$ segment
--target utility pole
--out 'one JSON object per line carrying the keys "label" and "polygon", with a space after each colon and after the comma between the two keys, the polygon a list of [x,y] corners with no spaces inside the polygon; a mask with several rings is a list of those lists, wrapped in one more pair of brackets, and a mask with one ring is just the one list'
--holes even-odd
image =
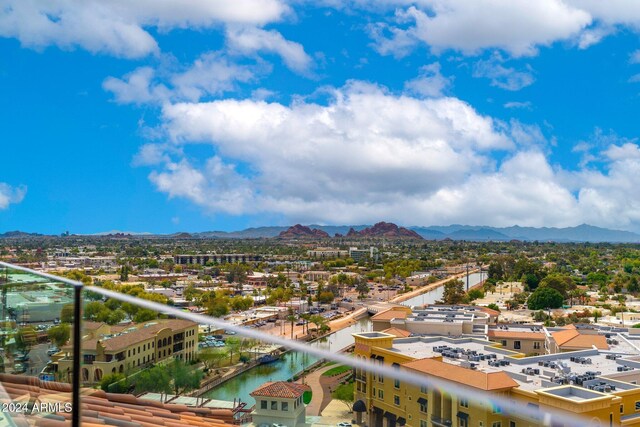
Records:
{"label": "utility pole", "polygon": [[468,293],[469,289],[469,264],[467,259],[466,268],[466,290]]}

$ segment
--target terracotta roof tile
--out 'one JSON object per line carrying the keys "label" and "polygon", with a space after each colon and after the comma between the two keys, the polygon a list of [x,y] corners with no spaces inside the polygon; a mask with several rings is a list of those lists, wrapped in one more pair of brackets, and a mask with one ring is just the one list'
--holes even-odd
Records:
{"label": "terracotta roof tile", "polygon": [[394,308],[378,313],[371,318],[371,320],[391,320],[395,318],[402,319],[406,319],[408,314],[405,310],[392,309]]}
{"label": "terracotta roof tile", "polygon": [[446,380],[451,381],[487,391],[503,390],[519,386],[517,382],[504,372],[484,372],[469,369],[443,362],[439,360],[431,358],[424,358],[402,364],[403,367]]}
{"label": "terracotta roof tile", "polygon": [[[173,405],[139,399],[132,395],[105,393],[101,390],[83,389],[81,404],[83,412],[82,424],[87,426],[154,427],[162,426],[173,427],[201,426],[214,427],[229,427],[233,421],[233,410],[212,410],[208,408],[194,408],[183,405]],[[0,385],[13,401],[19,401],[36,397],[43,401],[51,401],[55,398],[66,403],[71,400],[71,392],[60,392],[69,389],[68,384],[41,381],[34,377],[29,377],[7,374],[0,374]],[[58,413],[53,415],[54,419],[45,419],[36,417],[27,421],[33,422],[38,426],[68,426],[69,413]]]}
{"label": "terracotta roof tile", "polygon": [[280,382],[271,382],[267,383],[250,393],[251,396],[275,397],[280,398],[296,398],[301,396],[306,391],[311,391],[310,387],[306,385],[297,383],[278,381]]}
{"label": "terracotta roof tile", "polygon": [[403,338],[408,337],[412,334],[410,332],[405,330],[394,327],[387,329],[383,331],[382,332],[394,335],[399,338]]}

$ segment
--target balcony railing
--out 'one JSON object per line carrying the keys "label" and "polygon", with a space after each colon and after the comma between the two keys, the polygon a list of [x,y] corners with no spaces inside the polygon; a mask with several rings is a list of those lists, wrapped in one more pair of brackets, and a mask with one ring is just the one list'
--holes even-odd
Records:
{"label": "balcony railing", "polygon": [[[375,377],[399,381],[399,387],[413,386],[416,391],[428,386],[429,390],[445,390],[489,407],[495,402],[510,412],[541,416],[541,412],[493,394],[489,394],[444,380],[342,353],[341,349],[354,345],[351,333],[343,334],[347,342],[334,347],[339,333],[312,344],[292,339],[289,322],[245,328],[218,318],[191,313],[163,304],[0,262],[2,317],[0,324],[0,338],[4,354],[0,376],[0,402],[15,402],[0,424],[21,426],[46,424],[51,426],[110,425],[173,425],[177,426],[235,424],[249,419],[250,409],[261,398],[248,393],[259,389],[272,380],[301,386],[290,393],[307,389],[302,384],[314,382],[312,402],[305,410],[321,412],[328,392],[321,384],[329,383],[333,394],[343,378],[350,385],[349,369],[341,370],[341,364],[356,369],[361,391],[376,388],[376,398],[354,402],[354,412],[342,415],[341,422],[350,423],[355,418],[361,425],[370,423],[379,401],[393,402],[394,392],[379,394],[384,385],[377,381],[368,382],[366,372],[375,373]],[[110,361],[91,363],[84,361],[83,350],[116,354]],[[147,347],[150,335],[161,339],[173,339],[172,344],[161,348]],[[295,400],[279,415],[294,418],[302,404]],[[408,412],[397,414],[397,419],[417,425],[420,416],[410,417]],[[554,418],[569,426],[577,425],[576,419],[554,414]],[[451,426],[451,420],[432,416],[431,422],[444,426]],[[223,341],[211,335],[208,331],[230,331]],[[69,354],[64,358],[54,356],[54,346],[63,349]],[[47,343],[37,342],[38,330],[42,336],[45,327]],[[14,354],[29,357],[29,362],[20,364]],[[238,396],[239,388],[251,385],[250,391]],[[253,367],[274,363],[263,370]],[[194,383],[188,380],[207,374]],[[164,350],[176,349],[167,355]],[[253,422],[259,422],[254,413]]]}

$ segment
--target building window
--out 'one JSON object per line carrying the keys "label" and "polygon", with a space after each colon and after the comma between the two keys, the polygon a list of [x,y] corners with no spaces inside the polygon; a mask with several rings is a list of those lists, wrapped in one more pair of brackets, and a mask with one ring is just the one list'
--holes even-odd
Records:
{"label": "building window", "polygon": [[398,395],[394,395],[394,405],[395,405],[399,406],[400,404],[400,397]]}
{"label": "building window", "polygon": [[276,401],[271,401],[271,410],[277,410],[278,408],[278,402]]}
{"label": "building window", "polygon": [[521,341],[514,341],[514,349],[521,349]]}
{"label": "building window", "polygon": [[427,387],[425,386],[421,386],[420,391],[420,392],[424,394],[428,393]]}
{"label": "building window", "polygon": [[506,340],[502,340],[501,343],[502,346],[505,347],[507,346],[507,342]]}
{"label": "building window", "polygon": [[492,427],[501,427],[501,422],[499,421],[494,422],[492,423]]}
{"label": "building window", "polygon": [[620,412],[621,414],[624,413],[624,405],[620,405]]}
{"label": "building window", "polygon": [[380,399],[384,399],[384,393],[382,389],[379,389],[378,392],[378,398]]}
{"label": "building window", "polygon": [[428,403],[427,399],[421,397],[416,401],[419,403],[420,407],[420,412],[427,413],[427,409]]}
{"label": "building window", "polygon": [[468,399],[464,398],[460,400],[460,407],[467,408],[469,407]]}
{"label": "building window", "polygon": [[493,412],[494,414],[498,414],[502,413],[502,411],[500,407],[494,404],[493,407]]}
{"label": "building window", "polygon": [[635,404],[635,411],[640,411],[640,401],[636,401]]}
{"label": "building window", "polygon": [[428,425],[426,420],[420,420],[420,427],[427,427],[427,425]]}
{"label": "building window", "polygon": [[281,402],[281,407],[282,411],[288,411],[288,406],[289,408],[288,402]]}
{"label": "building window", "polygon": [[262,400],[261,403],[261,409],[267,409],[267,407],[268,405],[266,400]]}
{"label": "building window", "polygon": [[541,347],[540,342],[534,342],[533,344],[533,348],[536,349],[540,349]]}
{"label": "building window", "polygon": [[509,423],[509,427],[516,427],[516,422],[512,420]]}

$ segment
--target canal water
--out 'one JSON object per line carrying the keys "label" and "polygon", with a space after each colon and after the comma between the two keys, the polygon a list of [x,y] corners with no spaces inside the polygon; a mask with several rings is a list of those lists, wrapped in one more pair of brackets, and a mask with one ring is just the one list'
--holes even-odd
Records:
{"label": "canal water", "polygon": [[[239,398],[250,407],[254,405],[256,401],[248,394],[265,383],[272,381],[286,381],[317,361],[316,357],[300,352],[287,352],[277,361],[270,364],[257,366],[235,377],[204,394],[203,397],[221,400],[232,401]],[[310,344],[315,347],[337,352],[352,344],[353,340],[352,333],[371,331],[371,323],[368,317],[359,320],[354,324]],[[407,306],[417,306],[427,304],[432,304],[443,297],[443,286],[422,294],[401,303]],[[486,277],[486,272],[481,279],[480,273],[471,273],[469,277],[469,287],[474,286]],[[463,280],[466,288],[466,279]]]}
{"label": "canal water", "polygon": [[[433,304],[437,301],[442,299],[444,291],[444,285],[421,295],[418,295],[403,302],[400,304],[407,306],[421,306],[427,304]],[[486,272],[481,273],[472,273],[468,275],[469,278],[468,283],[470,288],[474,286],[487,278]],[[467,282],[466,277],[462,279],[466,290]]]}
{"label": "canal water", "polygon": [[[285,381],[319,360],[315,357],[302,352],[287,352],[278,361],[268,364],[255,367],[233,378],[214,389],[204,394],[204,397],[221,400],[232,401],[239,398],[249,407],[255,404],[255,400],[248,394],[265,383],[271,381]],[[363,332],[370,330],[370,318],[363,318],[352,325],[310,344],[315,347],[337,352],[347,347],[353,343],[352,333]]]}

